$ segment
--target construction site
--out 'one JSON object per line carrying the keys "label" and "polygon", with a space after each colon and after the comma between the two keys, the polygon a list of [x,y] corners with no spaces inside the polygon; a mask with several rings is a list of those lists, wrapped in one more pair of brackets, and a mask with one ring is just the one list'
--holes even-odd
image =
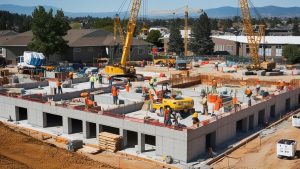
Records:
{"label": "construction site", "polygon": [[[247,0],[240,1],[244,27],[250,48],[251,65],[230,61],[223,57],[188,57],[188,40],[184,40],[185,58],[155,60],[151,62],[140,61],[140,66],[129,66],[128,58],[139,11],[141,0],[133,0],[126,35],[122,35],[121,30],[119,38],[123,46],[121,61],[113,64],[105,60],[96,67],[89,66],[84,69],[61,71],[54,67],[43,67],[44,54],[33,52],[24,52],[23,62],[34,67],[17,67],[0,69],[0,118],[2,122],[0,128],[0,135],[10,139],[0,140],[1,144],[8,146],[17,146],[17,139],[22,141],[23,147],[27,143],[47,149],[46,155],[56,165],[52,166],[43,163],[41,168],[69,168],[73,167],[88,168],[221,168],[232,167],[275,168],[280,165],[275,154],[275,146],[277,139],[293,139],[300,142],[297,133],[299,129],[291,127],[291,117],[298,113],[300,101],[300,77],[295,69],[281,68],[286,65],[277,64],[273,61],[261,60],[258,52],[260,43],[264,36],[264,26],[260,24],[258,32],[254,32]],[[0,164],[13,168],[9,163],[14,163],[16,168],[38,168],[30,158],[20,157],[7,148],[0,152]],[[46,148],[51,143],[55,148],[60,147],[76,154],[68,154],[65,150],[58,153],[66,160],[65,164],[56,157],[54,147]],[[300,164],[289,161],[283,164],[292,168],[296,168]],[[115,34],[118,29],[120,18],[116,16],[115,25]],[[34,147],[33,152],[44,153]],[[184,69],[177,68],[185,62]],[[100,155],[109,151],[110,156]],[[119,164],[115,163],[116,155],[119,159]],[[29,154],[30,147],[23,150]],[[13,132],[17,132],[17,136],[11,137]],[[67,160],[71,155],[74,161]],[[258,162],[256,158],[265,157]],[[42,141],[36,144],[35,139]],[[132,160],[124,160],[125,157]],[[186,28],[185,37],[188,32]],[[272,159],[266,158],[270,155]]]}

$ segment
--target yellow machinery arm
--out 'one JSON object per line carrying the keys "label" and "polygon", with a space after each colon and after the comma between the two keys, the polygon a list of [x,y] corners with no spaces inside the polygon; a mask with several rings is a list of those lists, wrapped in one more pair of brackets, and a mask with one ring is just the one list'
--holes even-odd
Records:
{"label": "yellow machinery arm", "polygon": [[[132,6],[129,19],[127,26],[126,39],[124,40],[121,39],[121,43],[124,42],[122,56],[120,64],[108,66],[105,67],[105,72],[110,75],[117,76],[122,75],[120,76],[135,75],[135,69],[132,67],[131,66],[128,70],[126,67],[126,61],[130,51],[131,44],[133,37],[134,32],[136,25],[138,14],[140,9],[141,3],[142,0],[132,0]],[[116,35],[117,29],[117,28],[114,29]],[[118,18],[114,21],[116,21],[119,20]],[[120,25],[119,27],[119,32],[120,30]],[[121,29],[122,33],[124,32]]]}
{"label": "yellow machinery arm", "polygon": [[259,45],[262,39],[265,35],[265,25],[259,25],[259,29],[258,33],[254,33],[251,21],[250,8],[249,10],[248,0],[239,0],[240,2],[241,11],[243,19],[243,23],[245,31],[245,34],[247,38],[249,45],[250,52],[250,56],[252,57],[253,64],[255,69],[259,69],[260,68],[259,53],[258,55],[259,49]]}
{"label": "yellow machinery arm", "polygon": [[123,31],[121,24],[119,15],[118,14],[115,16],[114,23],[114,40],[116,43],[117,39],[117,31],[119,32],[120,36],[120,42],[123,46],[125,40]]}
{"label": "yellow machinery arm", "polygon": [[134,32],[136,25],[137,20],[139,11],[140,9],[141,4],[141,0],[133,0],[132,2],[132,6],[128,23],[127,28],[127,32],[125,42],[123,47],[123,51],[121,61],[121,66],[126,66],[126,61],[129,54],[132,40]]}

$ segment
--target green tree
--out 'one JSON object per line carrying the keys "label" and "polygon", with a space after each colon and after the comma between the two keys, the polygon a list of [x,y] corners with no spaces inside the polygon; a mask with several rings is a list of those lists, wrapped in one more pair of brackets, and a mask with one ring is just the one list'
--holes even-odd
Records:
{"label": "green tree", "polygon": [[190,50],[196,54],[199,55],[203,55],[210,54],[212,53],[214,48],[214,44],[211,38],[211,30],[210,23],[208,17],[206,13],[203,13],[196,21],[194,25],[192,27],[191,31]]}
{"label": "green tree", "polygon": [[51,9],[47,12],[46,12],[44,7],[40,6],[36,8],[35,9],[32,15],[32,29],[33,37],[32,41],[29,45],[29,49],[35,51],[43,53],[48,59],[50,55],[55,54],[63,54],[67,46],[67,42],[63,38],[67,33],[67,32],[70,28],[69,24],[66,17],[64,15],[63,11],[59,10],[57,11],[55,16],[53,16],[53,10]]}
{"label": "green tree", "polygon": [[181,34],[179,28],[175,23],[175,21],[171,27],[170,31],[170,35],[168,45],[168,52],[173,52],[177,54],[178,55],[182,55],[182,54],[184,51],[184,42]]}
{"label": "green tree", "polygon": [[293,36],[300,36],[300,33],[298,20],[295,19],[293,23]]}
{"label": "green tree", "polygon": [[286,45],[285,47],[284,45],[283,52],[283,56],[287,59],[288,63],[293,63],[291,64],[298,63],[300,62],[300,50],[299,46],[295,45]]}
{"label": "green tree", "polygon": [[158,47],[162,47],[163,46],[160,37],[161,39],[161,34],[159,30],[151,30],[146,39],[146,41],[151,43]]}

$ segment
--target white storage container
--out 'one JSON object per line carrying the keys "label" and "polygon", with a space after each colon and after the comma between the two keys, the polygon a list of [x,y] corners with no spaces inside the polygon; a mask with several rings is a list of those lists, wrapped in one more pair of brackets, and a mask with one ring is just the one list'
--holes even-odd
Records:
{"label": "white storage container", "polygon": [[282,139],[277,142],[277,157],[279,158],[283,157],[292,158],[294,157],[297,149],[297,142],[294,140],[284,139]]}
{"label": "white storage container", "polygon": [[295,127],[300,127],[300,116],[298,115],[294,115],[292,118],[292,126]]}

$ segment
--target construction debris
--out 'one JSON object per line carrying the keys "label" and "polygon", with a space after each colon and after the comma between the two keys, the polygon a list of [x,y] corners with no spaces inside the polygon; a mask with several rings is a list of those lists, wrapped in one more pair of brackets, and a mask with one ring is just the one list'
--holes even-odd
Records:
{"label": "construction debris", "polygon": [[101,132],[100,134],[99,132],[99,148],[103,150],[105,150],[111,152],[115,152],[121,149],[122,147],[122,140],[123,140],[122,136],[105,132]]}

